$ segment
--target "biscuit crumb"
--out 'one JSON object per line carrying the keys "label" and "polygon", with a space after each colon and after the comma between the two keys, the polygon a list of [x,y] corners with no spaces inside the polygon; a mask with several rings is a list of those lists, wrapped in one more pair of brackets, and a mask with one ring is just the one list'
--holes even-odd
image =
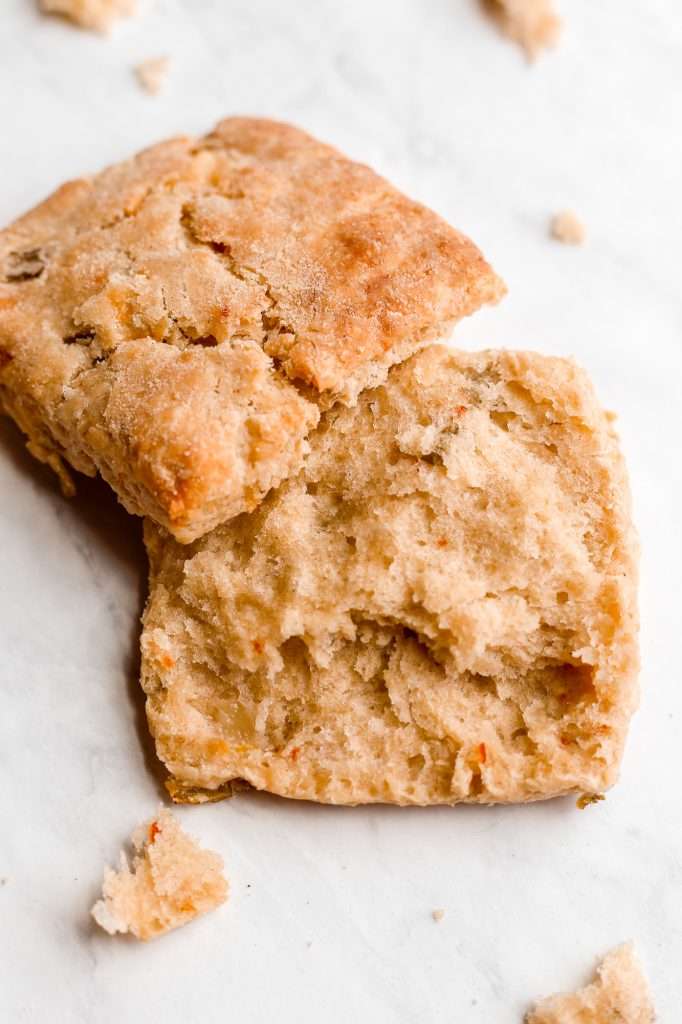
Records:
{"label": "biscuit crumb", "polygon": [[582,810],[591,805],[603,801],[605,798],[603,794],[593,793],[583,793],[576,801],[576,807]]}
{"label": "biscuit crumb", "polygon": [[434,909],[432,912],[432,917],[434,921],[438,923],[442,921],[445,915],[445,909]]}
{"label": "biscuit crumb", "polygon": [[620,1021],[624,1024],[653,1024],[655,1015],[647,982],[637,958],[632,943],[627,943],[609,952],[598,967],[595,981],[575,993],[555,995],[543,1000],[525,1017],[525,1024],[568,1024],[579,1021],[583,1024],[604,1024],[608,1021]]}
{"label": "biscuit crumb", "polygon": [[81,27],[105,33],[109,31],[117,19],[134,15],[137,9],[137,0],[40,0],[40,8],[43,12],[63,15]]}
{"label": "biscuit crumb", "polygon": [[125,855],[121,853],[119,871],[106,868],[103,885],[103,898],[94,905],[91,912],[96,922],[109,934],[130,933],[139,939],[148,940],[180,926],[222,904],[228,898],[228,884],[224,876],[222,859],[217,853],[203,849],[183,831],[175,817],[168,810],[161,810],[156,817],[136,830],[132,837],[134,852],[132,870]]}
{"label": "biscuit crumb", "polygon": [[134,67],[134,73],[142,89],[151,95],[156,95],[160,92],[166,81],[170,67],[170,59],[167,57],[158,57],[146,60]]}
{"label": "biscuit crumb", "polygon": [[542,49],[556,45],[562,23],[555,12],[552,0],[485,0],[485,5],[498,23],[504,34],[522,47],[529,61],[534,61]]}
{"label": "biscuit crumb", "polygon": [[550,228],[550,233],[553,238],[565,244],[576,245],[580,245],[585,241],[586,233],[584,226],[575,213],[570,210],[565,210],[558,213],[552,218]]}

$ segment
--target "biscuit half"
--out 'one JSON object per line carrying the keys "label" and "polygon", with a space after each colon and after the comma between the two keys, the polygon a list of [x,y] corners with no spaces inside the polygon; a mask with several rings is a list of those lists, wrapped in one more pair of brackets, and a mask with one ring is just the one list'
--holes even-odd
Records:
{"label": "biscuit half", "polygon": [[363,388],[384,379],[387,369],[484,303],[498,299],[505,288],[472,243],[429,210],[405,197],[378,175],[291,126],[263,120],[231,118],[202,139],[181,138],[162,143],[92,178],[71,182],[0,234],[0,402],[27,435],[32,453],[55,468],[69,489],[68,465],[93,476],[99,470],[130,512],[150,517],[186,543],[236,514],[254,508],[268,490],[299,468],[322,408],[340,400],[351,404]]}
{"label": "biscuit half", "polygon": [[142,680],[157,751],[171,773],[174,799],[201,788],[214,793],[237,778],[280,795],[343,804],[379,801],[405,804],[526,801],[574,791],[599,792],[614,783],[637,694],[636,549],[625,470],[609,416],[599,407],[586,375],[570,361],[521,352],[460,353],[434,346],[392,369],[385,384],[363,394],[354,408],[336,407],[324,414],[302,470],[267,498],[255,513],[241,516],[185,548],[148,522],[146,540],[151,562],[151,590],[144,618]]}

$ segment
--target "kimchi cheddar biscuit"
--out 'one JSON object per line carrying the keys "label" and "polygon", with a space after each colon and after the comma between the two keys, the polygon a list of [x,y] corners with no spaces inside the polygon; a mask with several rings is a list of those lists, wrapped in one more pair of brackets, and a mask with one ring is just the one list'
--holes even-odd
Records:
{"label": "kimchi cheddar biscuit", "polygon": [[105,873],[102,898],[92,909],[93,918],[109,934],[130,933],[143,940],[150,939],[187,923],[195,917],[214,909],[227,900],[228,886],[223,874],[223,865],[219,854],[201,849],[181,828],[174,816],[169,811],[162,811],[157,817],[138,829],[133,836],[134,857],[132,871],[123,853],[118,873],[108,868]]}
{"label": "kimchi cheddar biscuit", "polygon": [[151,591],[144,618],[142,680],[157,751],[172,775],[169,789],[176,800],[226,792],[235,778],[281,795],[341,804],[381,801],[402,804],[526,801],[571,792],[601,792],[616,779],[629,719],[636,704],[636,553],[625,472],[610,418],[600,409],[586,375],[569,361],[515,352],[453,353],[435,345],[392,369],[385,384],[363,394],[356,406],[325,412],[302,470],[269,496],[255,513],[240,516],[186,549],[150,523],[145,531],[151,562]]}
{"label": "kimchi cheddar biscuit", "polygon": [[526,1018],[526,1024],[606,1024],[612,1022],[622,1024],[653,1024],[655,1016],[648,985],[631,944],[625,944],[611,951],[599,966],[595,981],[576,993],[556,995],[542,1001]]}
{"label": "kimchi cheddar biscuit", "polygon": [[166,141],[90,179],[71,182],[0,235],[0,401],[28,436],[31,453],[54,467],[69,487],[67,465],[93,476],[99,470],[129,511],[155,519],[182,541],[191,541],[222,521],[255,506],[269,489],[299,468],[322,405],[355,401],[360,390],[383,379],[389,367],[486,302],[498,299],[504,288],[473,244],[430,211],[404,197],[379,176],[293,127],[268,121],[234,118],[224,121],[206,138]]}

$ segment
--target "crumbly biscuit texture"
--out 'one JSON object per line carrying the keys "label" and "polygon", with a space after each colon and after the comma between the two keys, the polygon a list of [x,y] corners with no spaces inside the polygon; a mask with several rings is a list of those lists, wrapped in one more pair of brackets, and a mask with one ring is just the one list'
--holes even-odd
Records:
{"label": "crumbly biscuit texture", "polygon": [[553,0],[491,0],[487,5],[508,37],[521,46],[529,60],[533,61],[543,49],[554,46],[560,33],[561,23],[555,11]]}
{"label": "crumbly biscuit texture", "polygon": [[118,872],[106,868],[103,886],[103,898],[92,907],[92,914],[97,923],[110,934],[130,933],[139,939],[148,940],[187,923],[196,917],[216,908],[228,898],[228,885],[224,877],[222,860],[218,854],[203,849],[182,830],[176,818],[168,811],[162,810],[156,817],[138,829],[132,838],[135,853],[131,868],[123,852]]}
{"label": "crumbly biscuit texture", "polygon": [[615,780],[636,692],[635,547],[624,468],[612,428],[584,373],[568,361],[514,352],[455,353],[434,345],[392,370],[385,384],[362,395],[355,409],[335,407],[323,416],[302,471],[273,492],[254,514],[240,516],[186,549],[149,523],[146,538],[151,561],[151,592],[144,618],[142,680],[158,752],[173,776],[173,798],[183,800],[183,790],[215,792],[237,778],[281,795],[337,803],[384,801],[405,804],[524,801],[572,791],[600,792]]}
{"label": "crumbly biscuit texture", "polygon": [[137,9],[137,0],[40,0],[41,10],[47,13],[57,13],[67,17],[80,26],[102,32],[108,32],[116,21],[120,18],[133,15]]}
{"label": "crumbly biscuit texture", "polygon": [[596,979],[589,985],[576,993],[556,995],[542,1001],[526,1018],[526,1024],[654,1024],[655,1014],[647,981],[631,944],[625,944],[611,951],[598,967]]}
{"label": "crumbly biscuit texture", "polygon": [[574,245],[581,245],[585,241],[586,233],[584,225],[573,211],[569,210],[565,210],[558,213],[552,218],[550,226],[550,232],[553,238],[565,244]]}
{"label": "crumbly biscuit texture", "polygon": [[31,452],[56,468],[68,485],[68,465],[88,474],[102,472],[129,511],[155,519],[183,541],[190,541],[231,516],[254,507],[268,490],[299,468],[320,409],[339,399],[352,404],[361,389],[385,378],[389,365],[404,358],[465,315],[500,296],[504,288],[473,244],[434,214],[403,196],[373,172],[291,126],[261,120],[232,118],[201,139],[182,138],[163,143],[94,177],[65,184],[48,200],[0,234],[0,401],[28,436]]}

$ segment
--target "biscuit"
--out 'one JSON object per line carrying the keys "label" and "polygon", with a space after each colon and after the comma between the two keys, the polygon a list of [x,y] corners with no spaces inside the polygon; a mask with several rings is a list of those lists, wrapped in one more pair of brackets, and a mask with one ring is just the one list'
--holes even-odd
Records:
{"label": "biscuit", "polygon": [[576,993],[556,995],[542,1001],[526,1018],[526,1024],[605,1024],[610,1021],[626,1024],[651,1024],[656,1019],[647,982],[631,944],[625,944],[609,952],[598,968],[595,981]]}
{"label": "biscuit", "polygon": [[107,32],[118,18],[129,16],[135,13],[137,6],[136,0],[40,0],[40,7],[43,12],[63,15],[82,27],[102,32]]}
{"label": "biscuit", "polygon": [[0,402],[28,436],[31,453],[56,468],[69,489],[68,465],[90,475],[101,472],[130,512],[149,516],[186,543],[236,514],[253,508],[270,488],[299,468],[322,405],[355,401],[359,390],[384,378],[388,368],[486,302],[497,300],[505,288],[473,244],[433,213],[403,196],[375,173],[293,127],[268,121],[232,118],[201,139],[182,138],[162,143],[93,178],[70,182],[0,235]]}
{"label": "biscuit", "polygon": [[224,877],[222,860],[218,854],[202,849],[181,828],[175,817],[163,809],[154,819],[137,829],[132,838],[135,853],[131,871],[125,854],[121,853],[119,872],[106,868],[103,886],[103,898],[92,907],[93,918],[109,934],[130,933],[139,939],[148,940],[187,923],[194,918],[216,908],[227,900],[228,885]]}
{"label": "biscuit", "polygon": [[323,416],[302,471],[268,496],[259,509],[221,526],[187,549],[149,522],[145,528],[152,580],[142,636],[142,683],[158,754],[172,775],[170,790],[177,801],[201,788],[216,794],[236,778],[283,796],[345,804],[380,801],[402,804],[526,801],[574,791],[598,792],[614,783],[637,693],[636,551],[625,471],[609,416],[600,409],[585,373],[569,361],[521,352],[456,353],[433,345],[391,370],[386,383],[363,394],[355,408],[335,407]]}

